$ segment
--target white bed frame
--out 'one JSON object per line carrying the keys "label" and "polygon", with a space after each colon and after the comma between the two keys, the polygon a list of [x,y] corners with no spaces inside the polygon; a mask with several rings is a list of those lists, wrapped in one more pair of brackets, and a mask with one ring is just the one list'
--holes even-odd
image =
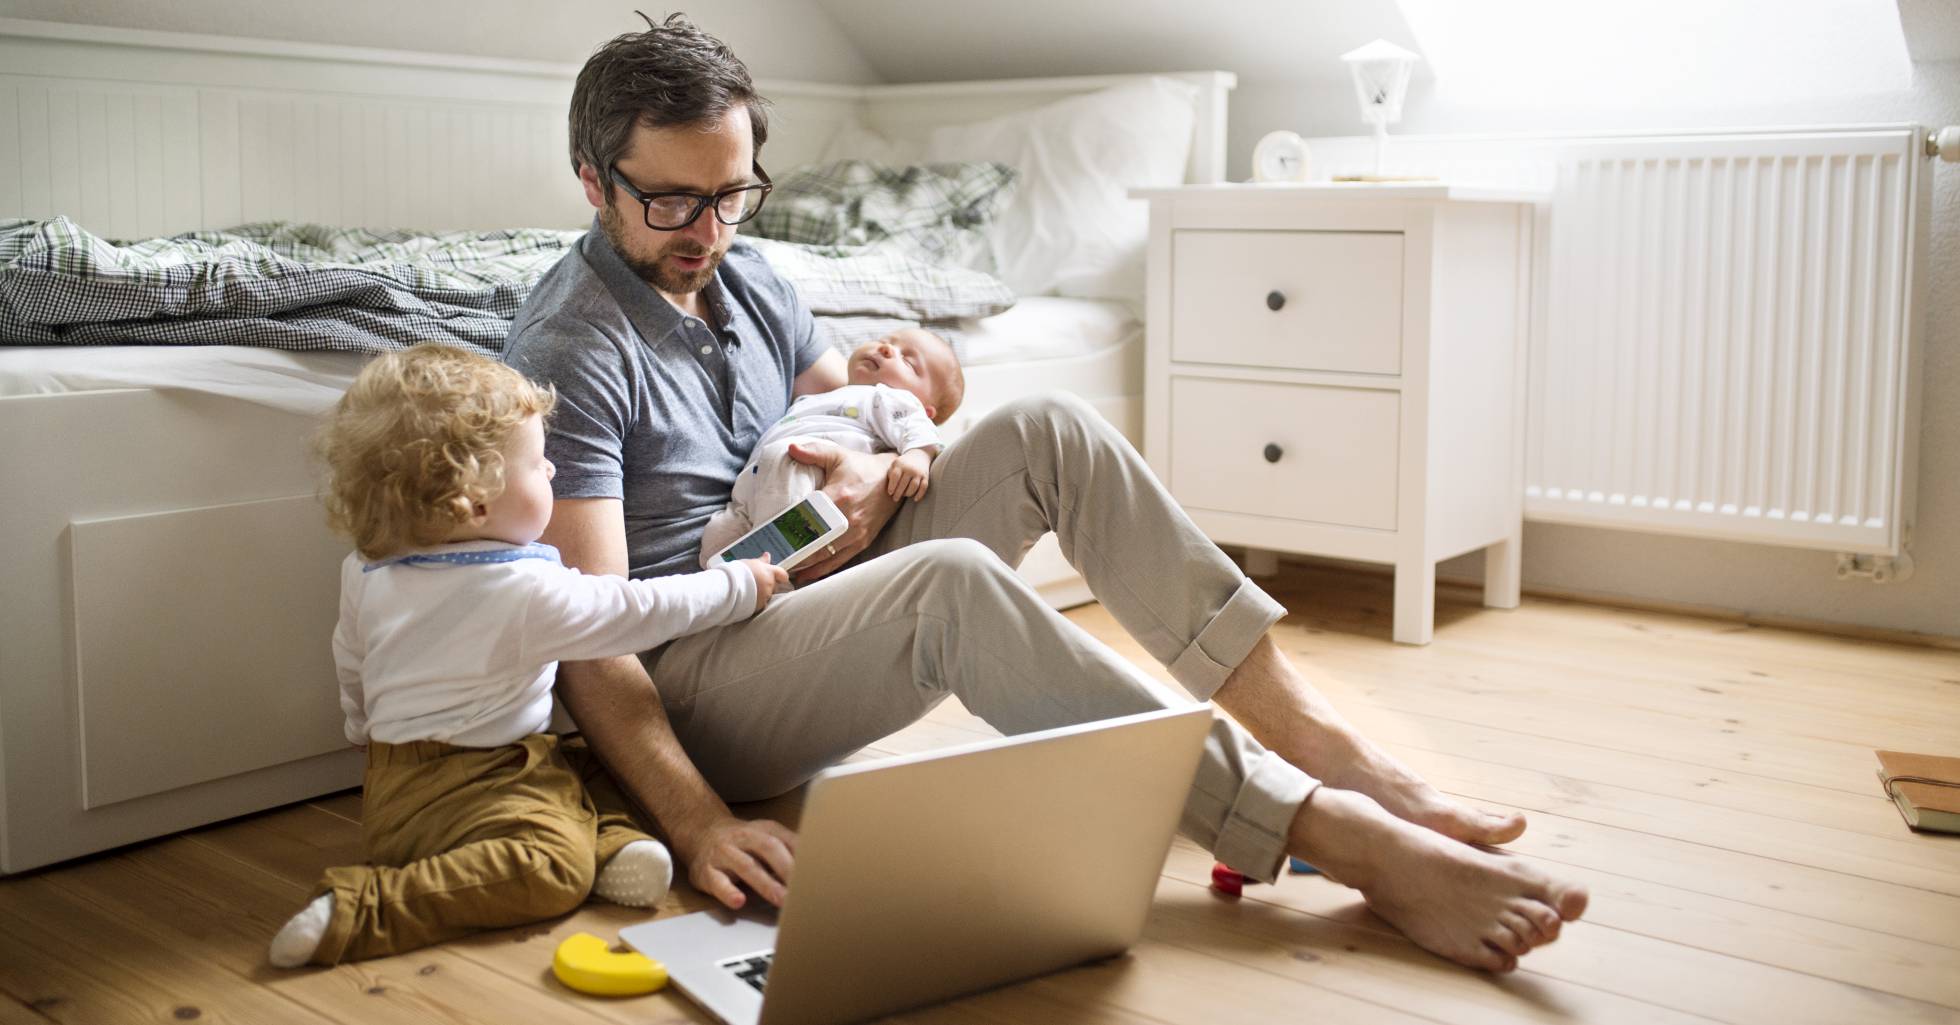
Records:
{"label": "white bed frame", "polygon": [[[358,784],[361,758],[344,743],[328,643],[337,608],[337,567],[347,548],[325,530],[306,453],[308,418],[221,396],[175,390],[128,389],[0,398],[0,532],[11,546],[0,597],[0,874],[7,874]],[[575,66],[0,20],[0,140],[19,140],[12,154],[0,146],[0,217],[66,214],[102,237],[144,237],[265,219],[432,228],[585,225],[591,216],[567,163],[564,122]],[[784,169],[815,158],[837,128],[854,120],[894,138],[1033,106],[1128,80],[1104,77],[865,87],[759,82],[776,107],[765,164]],[[1236,79],[1227,73],[1177,74],[1203,90],[1189,180],[1223,180],[1226,98]],[[1070,600],[1067,582],[1048,580],[1057,602]]]}

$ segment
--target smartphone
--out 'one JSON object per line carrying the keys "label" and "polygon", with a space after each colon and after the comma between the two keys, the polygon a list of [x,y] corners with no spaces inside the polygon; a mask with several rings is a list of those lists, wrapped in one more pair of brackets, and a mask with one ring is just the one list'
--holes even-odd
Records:
{"label": "smartphone", "polygon": [[714,561],[727,562],[770,555],[773,564],[787,570],[794,568],[843,534],[849,524],[840,510],[826,494],[817,490],[713,555]]}

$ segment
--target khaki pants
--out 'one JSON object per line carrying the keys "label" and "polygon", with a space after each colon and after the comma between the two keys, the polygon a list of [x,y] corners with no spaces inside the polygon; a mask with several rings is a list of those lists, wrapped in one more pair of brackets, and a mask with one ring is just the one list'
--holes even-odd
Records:
{"label": "khaki pants", "polygon": [[[1002,733],[1015,734],[1189,704],[1053,610],[1011,568],[1050,530],[1106,609],[1194,698],[1207,701],[1284,612],[1191,523],[1126,440],[1079,398],[1056,396],[1013,402],[983,419],[935,460],[924,500],[906,502],[869,550],[843,572],[780,596],[753,619],[682,638],[643,656],[679,741],[710,784],[728,801],[753,801],[790,790],[858,749],[910,724],[951,694]],[[1216,716],[1179,828],[1231,866],[1268,882],[1280,871],[1288,827],[1317,782],[1260,745],[1231,720]]]}
{"label": "khaki pants", "polygon": [[635,825],[627,803],[579,739],[542,734],[499,748],[466,748],[433,741],[370,745],[364,783],[363,846],[368,865],[330,868],[315,892],[333,895],[333,915],[312,962],[330,964],[406,952],[478,930],[523,924],[569,912],[584,902],[601,866],[629,842],[649,837]]}

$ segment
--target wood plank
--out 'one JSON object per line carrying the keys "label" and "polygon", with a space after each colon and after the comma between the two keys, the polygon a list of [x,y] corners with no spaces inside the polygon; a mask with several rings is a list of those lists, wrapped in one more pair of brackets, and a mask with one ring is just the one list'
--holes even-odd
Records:
{"label": "wood plank", "polygon": [[1421,950],[1392,929],[1303,914],[1259,900],[1235,900],[1212,893],[1208,884],[1168,875],[1160,884],[1147,933],[1170,944],[1229,958],[1267,973],[1303,980],[1356,997],[1386,1003],[1434,1020],[1457,1023],[1490,1022],[1575,1022],[1644,1024],[1700,1022],[1705,1019],[1637,999],[1535,974],[1527,957],[1520,972],[1497,977],[1466,969]]}
{"label": "wood plank", "polygon": [[[1532,816],[1532,826],[1506,849],[1556,862],[1664,884],[1688,891],[1818,918],[1960,950],[1960,898],[1952,896],[1598,824],[1542,812]],[[1479,801],[1477,793],[1456,795]]]}
{"label": "wood plank", "polygon": [[[589,932],[616,941],[619,928],[645,919],[646,912],[600,904],[589,904],[570,915],[524,927],[484,932],[448,942],[432,950],[343,967],[356,969],[399,962],[425,963],[424,956],[440,954],[549,995],[557,1002],[574,1001],[585,1014],[622,1025],[651,1022],[712,1022],[677,993],[664,991],[632,998],[593,1000],[568,991],[549,974],[551,956],[559,942],[578,932]],[[331,864],[322,854],[359,846],[359,826],[348,819],[308,805],[295,805],[197,835],[196,840],[250,868],[304,890]],[[678,888],[661,907],[663,911],[678,907],[693,892]],[[531,1012],[522,1021],[538,1020]]]}
{"label": "wood plank", "polygon": [[361,821],[362,793],[360,789],[353,789],[311,800],[307,804],[321,810],[344,818],[357,824]]}
{"label": "wood plank", "polygon": [[[1594,710],[1579,708],[1550,681],[1530,690],[1500,692],[1480,686],[1481,676],[1468,674],[1454,684],[1425,678],[1423,673],[1404,666],[1374,679],[1322,680],[1322,690],[1342,709],[1362,700],[1383,709],[1424,714],[1463,722],[1504,728],[1533,736],[1573,741],[1606,749],[1662,757],[1687,764],[1774,777],[1859,794],[1869,794],[1875,761],[1871,744],[1742,733],[1742,727],[1630,705]],[[1284,645],[1289,655],[1310,663],[1310,657],[1300,649]]]}
{"label": "wood plank", "polygon": [[1365,703],[1344,703],[1341,711],[1367,735],[1400,757],[1417,749],[1485,762],[1493,765],[1536,770],[1584,785],[1600,785],[1887,838],[1898,836],[1902,826],[1898,812],[1875,785],[1864,795],[1726,770],[1716,770],[1634,752],[1617,751],[1411,712],[1381,709]]}
{"label": "wood plank", "polygon": [[[1960,1008],[1960,957],[1948,946],[1821,919],[1793,898],[1794,908],[1782,910],[1617,874],[1669,859],[1665,850],[1611,859],[1608,870],[1585,866],[1586,859],[1561,858],[1558,850],[1571,844],[1553,834],[1540,851],[1555,868],[1591,886],[1596,894],[1588,923],[1613,926],[1668,942],[1679,943],[1853,985],[1867,986],[1944,1006]],[[968,742],[985,725],[954,704],[936,709],[925,721],[873,746],[896,755]],[[1619,839],[1609,830],[1583,844],[1591,852],[1620,851]],[[1728,885],[1729,875],[1706,876],[1692,870],[1685,874],[1705,887]],[[1535,843],[1560,824],[1547,820],[1526,836]],[[1912,905],[1894,904],[1888,910],[1905,914]],[[1520,842],[1511,849],[1528,852],[1533,845]],[[1473,792],[1461,795],[1474,800],[1487,796]],[[1739,879],[1737,891],[1749,885]],[[1771,880],[1763,886],[1786,885]]]}
{"label": "wood plank", "polygon": [[1960,1009],[1960,957],[1950,948],[1848,926],[1796,913],[1779,911],[1577,866],[1550,863],[1530,855],[1523,855],[1590,887],[1592,901],[1584,921],[1679,945],[1720,953],[1760,963]]}
{"label": "wood plank", "polygon": [[[1588,650],[1542,641],[1537,648],[1462,641],[1447,655],[1416,663],[1377,650],[1348,652],[1343,661],[1351,670],[1362,670],[1385,685],[1411,678],[1454,685],[1459,692],[1484,697],[1540,699],[1547,689],[1556,689],[1568,709],[1635,710],[1705,726],[1731,726],[1780,741],[1872,746],[1949,745],[1960,728],[1960,709],[1952,706],[1907,710],[1884,707],[1878,691],[1861,686],[1882,682],[1882,676],[1839,677],[1837,695],[1793,703],[1770,687],[1737,674],[1712,673],[1704,663],[1678,657],[1641,659],[1637,650]],[[1324,645],[1289,642],[1283,646],[1309,657]],[[1397,666],[1393,680],[1387,679],[1389,665]]]}
{"label": "wood plank", "polygon": [[43,1015],[12,995],[0,989],[0,1025],[49,1025],[53,1020]]}
{"label": "wood plank", "polygon": [[1912,834],[1900,821],[1892,836],[1882,837],[1658,796],[1432,752],[1405,750],[1398,753],[1410,766],[1441,789],[1481,801],[1491,801],[1529,812],[1553,813],[1574,819],[1763,857],[1952,896],[1960,896],[1960,842],[1948,843],[1938,837]]}
{"label": "wood plank", "polygon": [[[1142,943],[1128,956],[893,1018],[952,1025],[1038,1021],[1152,1025],[1317,1018],[1435,1022],[1960,1021],[1960,844],[1907,834],[1871,779],[1873,737],[1932,738],[1960,722],[1960,655],[1537,600],[1510,614],[1445,603],[1437,643],[1421,650],[1388,645],[1387,581],[1352,583],[1340,571],[1288,569],[1272,588],[1295,612],[1275,630],[1357,725],[1449,792],[1478,803],[1526,809],[1534,827],[1512,850],[1588,884],[1595,896],[1587,918],[1509,977],[1490,978],[1420,952],[1330,881],[1296,877],[1228,903],[1208,891],[1209,855],[1179,840]],[[499,1021],[708,1022],[676,993],[604,1002],[566,992],[548,974],[549,950],[576,930],[610,937],[647,913],[595,903],[549,923],[483,934],[408,955],[329,970],[278,972],[262,966],[265,942],[326,866],[358,859],[360,794],[350,791],[0,885],[0,1023],[132,1020],[171,1014],[200,979],[199,1014],[248,1020]],[[857,757],[924,751],[996,734],[954,701]],[[1166,677],[1099,607],[1070,616],[1161,680]],[[63,966],[45,952],[62,941],[115,952],[92,974]],[[795,822],[798,795],[737,811]],[[674,915],[707,903],[683,885],[657,911]],[[13,899],[31,881],[39,903]]]}
{"label": "wood plank", "polygon": [[[1821,919],[1799,902],[1795,910],[1781,910],[1628,877],[1617,872],[1636,871],[1651,858],[1629,858],[1611,865],[1612,872],[1576,865],[1553,849],[1539,852],[1559,861],[1563,870],[1590,884],[1599,895],[1588,918],[1596,923],[1622,921],[1634,931],[1860,985],[1871,985],[1936,1003],[1960,1007],[1960,961],[1948,947]],[[951,701],[932,712],[927,720],[875,746],[895,754],[967,742],[987,726]],[[1470,786],[1458,796],[1510,806],[1516,804]],[[1610,833],[1587,846],[1594,851],[1616,851],[1621,845]],[[1538,841],[1554,823],[1541,821],[1527,839]],[[1625,903],[1614,903],[1607,895],[1622,897]],[[1512,849],[1527,850],[1522,842]]]}
{"label": "wood plank", "polygon": [[139,848],[111,861],[82,865],[57,877],[59,887],[136,927],[174,951],[180,964],[222,969],[344,1021],[416,1023],[438,1017],[456,1021],[535,1020],[538,1016],[604,1021],[541,993],[531,980],[516,980],[465,961],[439,946],[399,956],[325,968],[273,969],[265,961],[266,946],[281,924],[305,902],[307,887],[260,871],[246,870],[207,844],[184,838]]}
{"label": "wood plank", "polygon": [[333,1020],[266,987],[245,984],[229,973],[183,960],[174,950],[123,921],[61,891],[46,873],[0,882],[0,988],[51,1020],[74,1025],[99,1025],[110,1022],[207,1020],[325,1025]]}
{"label": "wood plank", "polygon": [[[1851,985],[1645,936],[1584,920],[1567,925],[1558,942],[1532,952],[1522,961],[1522,971],[1657,1004],[1675,1011],[1731,1022],[1775,1021],[1792,1025],[1839,1025],[1844,1022],[1960,1022],[1960,1011],[1856,985]],[[1323,878],[1288,876],[1277,886],[1249,888],[1246,898],[1345,923],[1364,926],[1395,937],[1394,929],[1368,911],[1357,893]],[[1198,887],[1209,885],[1210,855],[1181,839],[1174,845],[1167,874]]]}
{"label": "wood plank", "polygon": [[[1241,1020],[1260,1020],[1253,1012],[1275,1006],[1301,1006],[1304,998],[1254,972],[1240,981],[1250,991],[1220,1010],[1208,997],[1196,1004],[1154,995],[1135,1004],[1115,1007],[1135,1018],[1147,1011],[1157,1021],[1197,1023],[1232,1019],[1234,1005],[1244,1004]],[[1047,1004],[1072,1005],[1083,1020],[1096,1020],[1092,1009],[1106,999],[1095,968],[1069,970],[1042,980],[1042,988],[1031,995],[1019,995],[1028,985],[1013,986],[989,995],[995,1004],[1028,1005],[1028,1010]],[[622,926],[644,920],[645,912],[590,904],[558,923],[542,923],[522,945],[548,950],[575,931],[589,931],[613,940]],[[500,953],[512,944],[495,942],[499,933],[487,933],[448,943],[443,948],[505,971],[522,970]],[[1365,1002],[1346,1002],[1336,993],[1314,993],[1309,1001],[1317,1007],[1335,1003],[1350,1020],[1394,1022],[1417,1020]],[[1167,984],[1156,976],[1190,971],[1190,951],[1141,949],[1133,955],[1149,963],[1164,962],[1169,966],[1130,986],[1152,992]],[[660,917],[706,907],[707,899],[683,886],[660,909]],[[1212,977],[1229,976],[1237,967],[1226,963],[1204,965],[1205,973]],[[307,810],[333,817],[348,827],[352,822],[313,803]],[[352,795],[337,795],[330,801],[338,810],[347,810]],[[643,1010],[634,1014],[608,1018],[622,1022],[645,1020]],[[793,820],[792,808],[774,807],[776,817]],[[913,1021],[910,1014],[895,1016],[894,1021]],[[1023,1014],[1005,1020],[1039,1020]],[[750,807],[741,810],[755,815],[765,809]],[[697,1013],[690,1006],[669,1009]],[[1177,1012],[1167,1014],[1166,1003]]]}
{"label": "wood plank", "polygon": [[1049,990],[1070,982],[1083,983],[1096,1001],[1176,1025],[1266,1025],[1276,1021],[1296,1020],[1309,1008],[1314,1017],[1332,1021],[1366,1023],[1415,1023],[1432,1021],[1385,1004],[1361,1000],[1298,980],[1270,974],[1226,958],[1172,946],[1146,936],[1124,956],[1022,984]]}
{"label": "wood plank", "polygon": [[[1914,644],[1838,636],[1808,630],[1740,623],[1732,620],[1687,613],[1637,609],[1557,598],[1529,597],[1520,610],[1500,611],[1481,608],[1481,589],[1438,583],[1438,620],[1473,625],[1437,639],[1452,644],[1465,637],[1491,637],[1507,643],[1539,647],[1554,639],[1581,645],[1631,639],[1644,642],[1636,652],[1642,661],[1667,660],[1678,645],[1704,643],[1722,657],[1814,668],[1821,672],[1874,673],[1888,681],[1888,690],[1934,697],[1951,694],[1960,684],[1953,650]],[[1287,563],[1276,576],[1259,581],[1265,589],[1290,609],[1288,622],[1308,633],[1387,637],[1393,593],[1392,576],[1365,568]]]}
{"label": "wood plank", "polygon": [[[1666,849],[1643,855],[1615,856],[1624,846],[1610,827],[1583,846],[1610,859],[1602,865],[1563,855],[1572,842],[1558,839],[1556,821],[1534,814],[1534,829],[1508,849],[1532,856],[1594,888],[1595,899],[1587,921],[1858,985],[1865,985],[1960,1009],[1960,957],[1948,946],[1827,920],[1797,899],[1787,910],[1753,904],[1738,896],[1748,884],[1746,879],[1734,883],[1735,894],[1715,895],[1633,877],[1649,864],[1671,862]],[[950,701],[921,723],[874,746],[897,755],[970,741],[985,724]],[[1472,788],[1457,796],[1507,807],[1516,806]],[[1703,887],[1729,885],[1728,875],[1704,877],[1688,872]]]}

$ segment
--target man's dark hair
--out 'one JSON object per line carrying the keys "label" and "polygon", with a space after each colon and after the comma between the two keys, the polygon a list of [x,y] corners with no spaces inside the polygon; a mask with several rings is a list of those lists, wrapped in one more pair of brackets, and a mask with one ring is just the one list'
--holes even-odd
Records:
{"label": "man's dark hair", "polygon": [[673,13],[657,26],[644,14],[648,31],[621,34],[600,47],[586,62],[576,80],[570,108],[570,155],[575,173],[583,165],[592,166],[608,198],[613,192],[610,169],[628,146],[633,126],[666,127],[716,123],[739,103],[748,109],[755,152],[759,155],[768,132],[767,102],[756,93],[747,68],[723,42],[693,26],[682,13]]}

